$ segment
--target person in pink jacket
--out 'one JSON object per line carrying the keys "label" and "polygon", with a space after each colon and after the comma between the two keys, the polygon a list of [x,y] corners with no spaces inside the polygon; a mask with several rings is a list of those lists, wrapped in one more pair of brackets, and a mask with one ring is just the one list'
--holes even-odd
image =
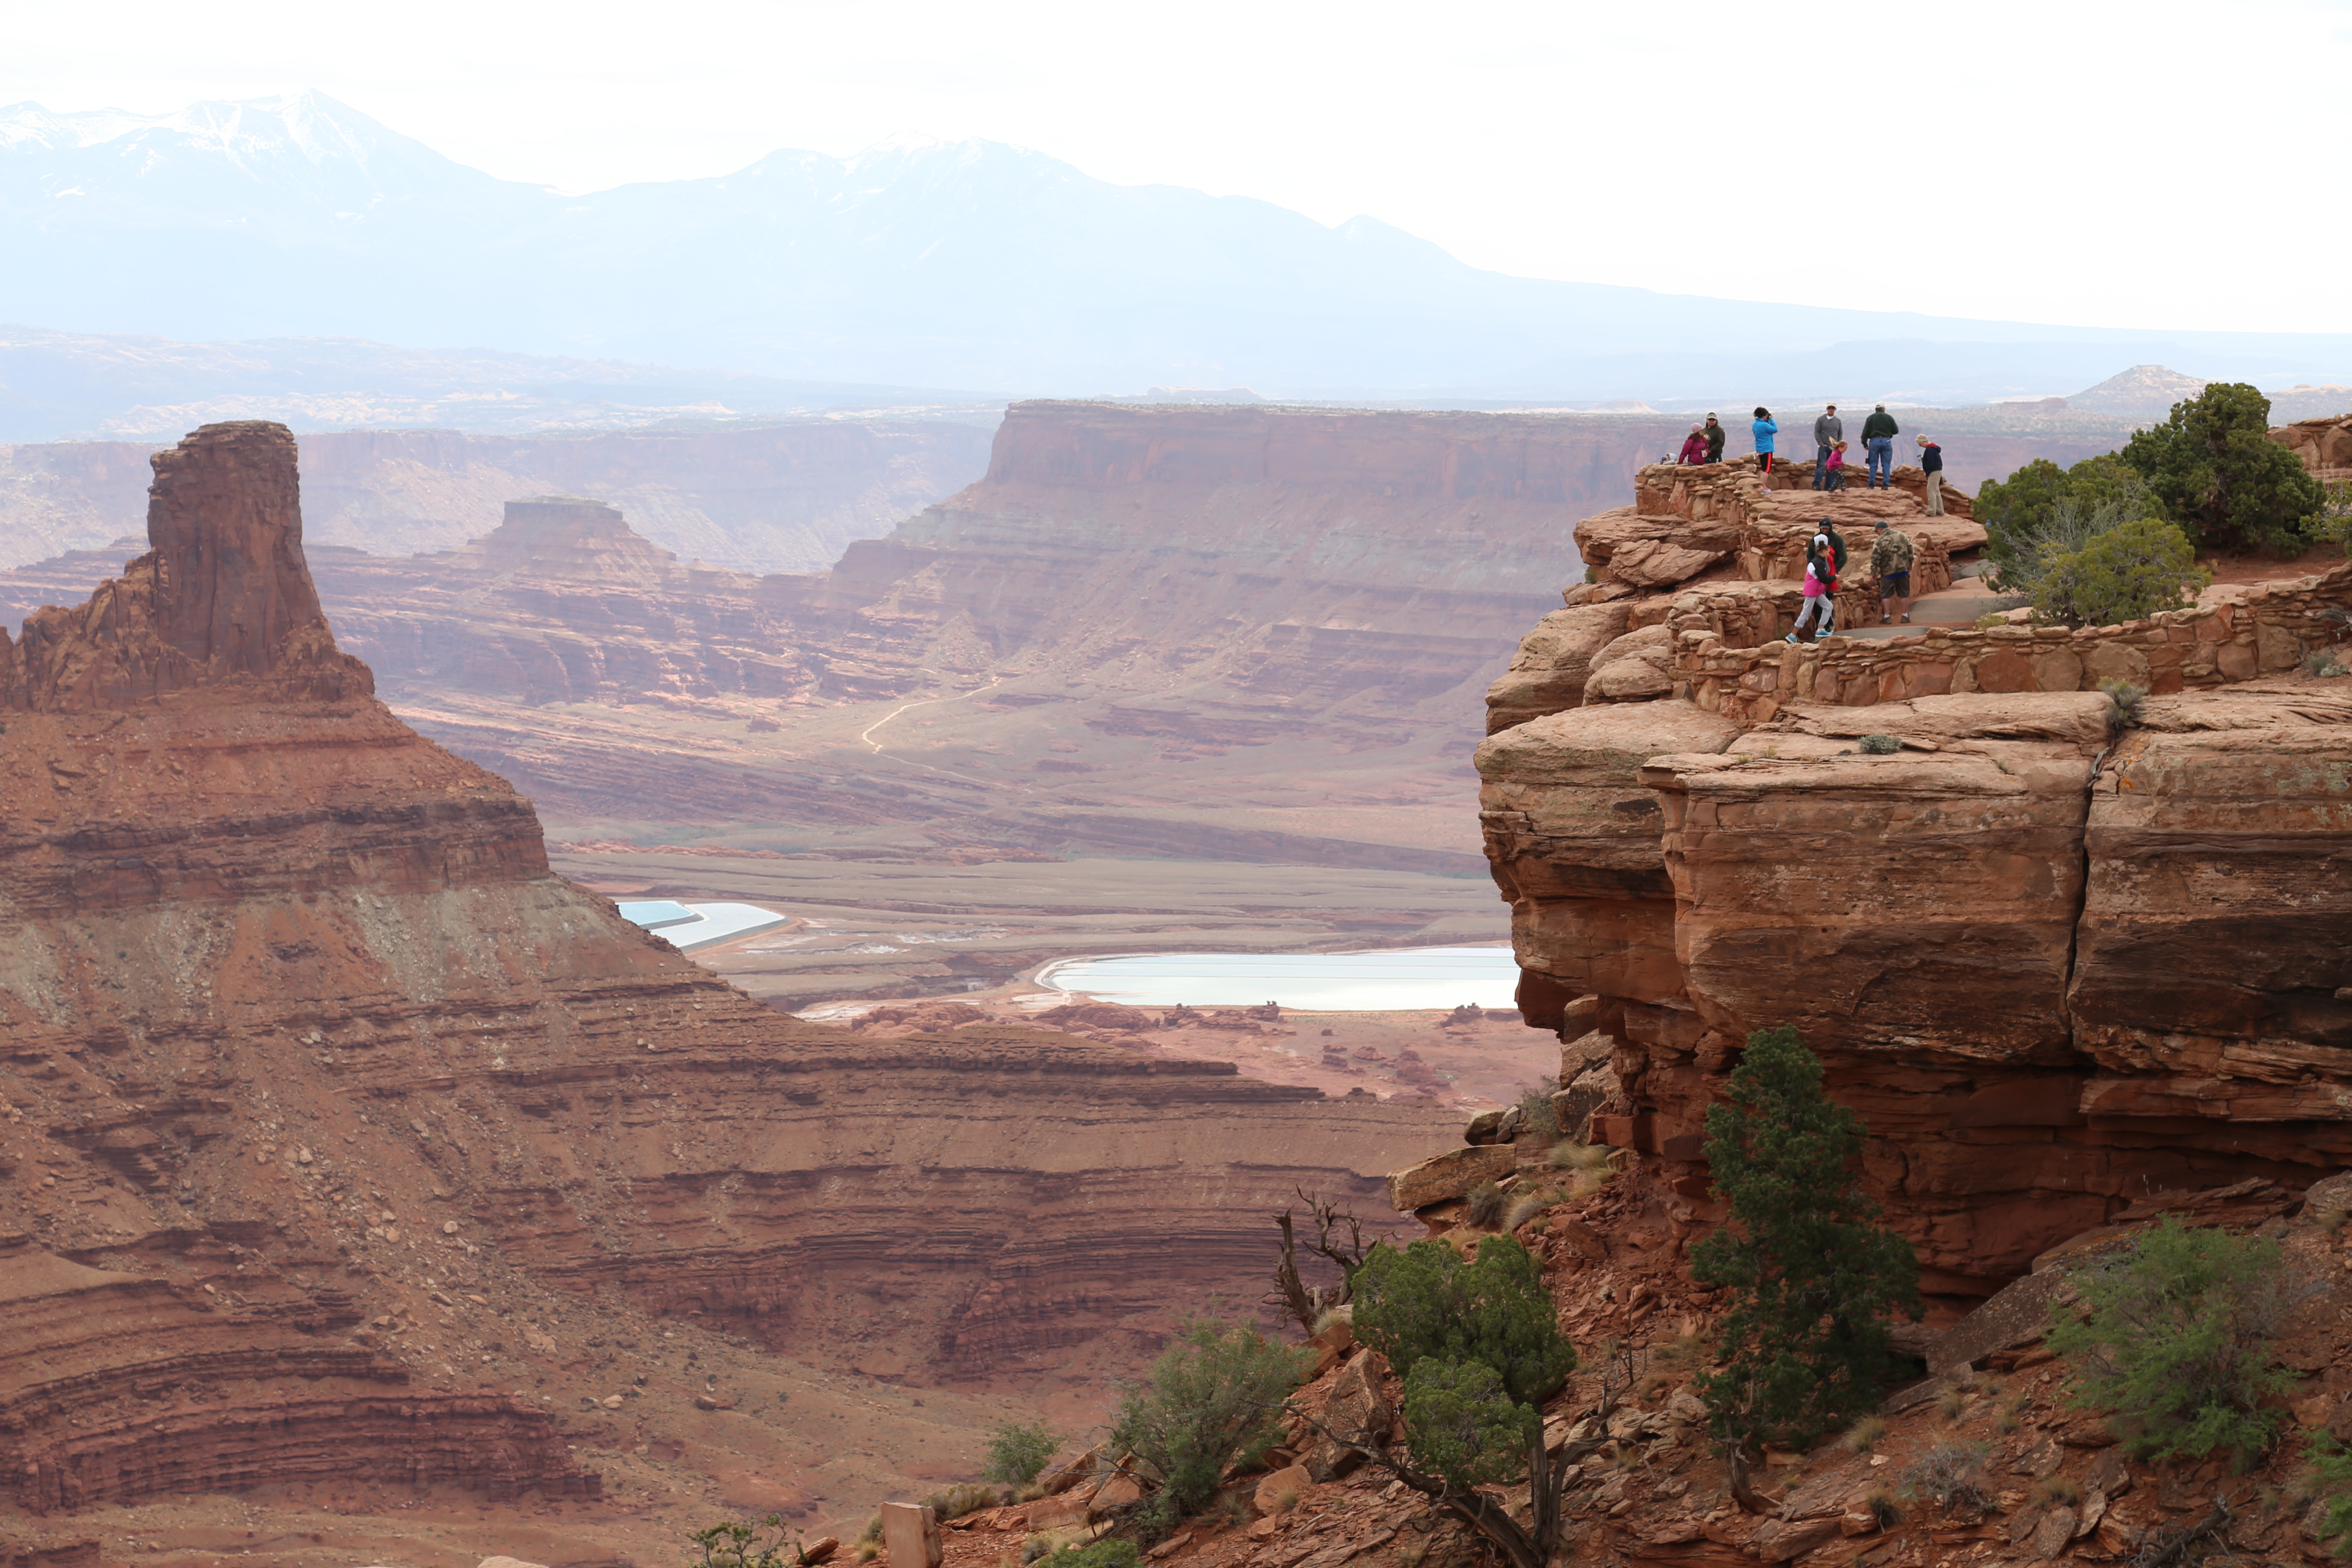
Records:
{"label": "person in pink jacket", "polygon": [[1832,634],[1836,584],[1836,552],[1825,527],[1809,543],[1801,592],[1803,601],[1792,630],[1785,637],[1787,641],[1795,645],[1809,624],[1816,626],[1815,641]]}
{"label": "person in pink jacket", "polygon": [[1708,443],[1702,426],[1694,423],[1690,434],[1681,447],[1677,459],[1679,465],[1689,466],[1705,464],[1707,460]]}

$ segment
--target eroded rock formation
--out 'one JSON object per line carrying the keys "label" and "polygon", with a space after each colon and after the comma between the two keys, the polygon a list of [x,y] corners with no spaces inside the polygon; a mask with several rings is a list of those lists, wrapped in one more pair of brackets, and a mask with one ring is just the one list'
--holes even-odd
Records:
{"label": "eroded rock formation", "polygon": [[[1979,1293],[2022,1271],[2032,1256],[2126,1209],[2256,1176],[2295,1189],[2352,1159],[2352,690],[2294,673],[2305,653],[2344,643],[2352,617],[2352,566],[2240,591],[2202,609],[2084,634],[2006,626],[1786,646],[1789,553],[1758,479],[1713,480],[1652,470],[1643,485],[1700,503],[1599,521],[1664,519],[1654,538],[1667,549],[1717,548],[1738,574],[1626,592],[1549,616],[1492,694],[1494,732],[1478,752],[1489,858],[1513,918],[1528,1020],[1560,1026],[1569,998],[1594,995],[1622,1092],[1593,1117],[1595,1136],[1661,1161],[1686,1226],[1711,1215],[1701,1154],[1703,1114],[1752,1030],[1790,1023],[1830,1066],[1832,1093],[1862,1111],[1874,1131],[1864,1175],[1918,1247],[1933,1289]],[[2091,686],[2128,674],[2158,690],[2132,717]],[[1669,635],[1655,649],[1612,653],[1647,626]],[[1632,631],[1600,643],[1621,607]]]}
{"label": "eroded rock formation", "polygon": [[[536,817],[505,782],[423,740],[370,696],[367,668],[335,647],[303,565],[292,442],[281,426],[211,426],[156,460],[148,552],[79,608],[42,612],[7,646],[0,773],[0,1023],[7,1038],[0,1166],[12,1215],[0,1275],[0,1503],[26,1511],[331,1473],[583,1496],[597,1487],[531,1390],[552,1372],[608,1362],[549,1300],[669,1315],[883,1376],[951,1380],[1056,1357],[1212,1291],[1255,1291],[1265,1215],[1298,1186],[1360,1196],[1434,1132],[1438,1112],[1248,1082],[1222,1064],[1153,1060],[1026,1027],[874,1040],[799,1023],[757,1005],[548,871]],[[671,1440],[626,1413],[635,1443]]]}

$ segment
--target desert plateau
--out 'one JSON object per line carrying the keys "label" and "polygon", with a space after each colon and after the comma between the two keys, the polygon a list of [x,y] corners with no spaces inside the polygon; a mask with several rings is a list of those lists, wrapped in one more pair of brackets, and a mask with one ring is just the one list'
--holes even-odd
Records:
{"label": "desert plateau", "polygon": [[0,1568],[2308,1568],[2352,1556],[2352,321],[2326,270],[2347,220],[2314,191],[2310,150],[2342,144],[2352,32],[2292,1],[1881,11],[1828,20],[1564,5],[1423,17],[1222,3],[1189,13],[782,4],[205,13],[134,1],[25,12],[0,70]]}

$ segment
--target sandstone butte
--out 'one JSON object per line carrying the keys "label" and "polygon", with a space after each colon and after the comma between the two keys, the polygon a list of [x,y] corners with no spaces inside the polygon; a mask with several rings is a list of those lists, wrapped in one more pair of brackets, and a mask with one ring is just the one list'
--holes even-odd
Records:
{"label": "sandstone butte", "polygon": [[[337,647],[305,565],[293,440],[282,426],[211,425],[154,458],[147,552],[79,606],[41,610],[0,651],[0,1518],[269,1484],[447,1486],[586,1503],[604,1483],[572,1442],[637,1467],[673,1460],[669,1489],[698,1500],[727,1446],[687,1404],[667,1326],[711,1358],[738,1342],[939,1385],[1075,1358],[1129,1365],[1136,1337],[1210,1292],[1254,1297],[1266,1261],[1265,1216],[1299,1186],[1369,1198],[1380,1173],[1436,1136],[1432,1110],[1254,1084],[1222,1064],[1150,1060],[1039,1029],[995,1027],[878,1039],[803,1024],[755,1004],[549,871],[532,806],[499,778],[422,740],[373,699],[369,668]],[[778,1462],[726,1495],[808,1511],[819,1483]],[[669,1354],[623,1401],[618,1346]],[[583,1382],[601,1397],[593,1431],[557,1425]],[[655,1339],[582,1338],[626,1319]]]}
{"label": "sandstone butte", "polygon": [[[1752,1030],[1793,1024],[1828,1065],[1830,1089],[1870,1124],[1865,1181],[1918,1250],[1932,1291],[1990,1293],[2046,1249],[2115,1219],[2256,1179],[2289,1195],[2352,1160],[2352,682],[2301,674],[2305,658],[2352,637],[2352,567],[2208,591],[2199,606],[2112,628],[1922,627],[1917,635],[1788,646],[1803,537],[1827,511],[1853,543],[1838,623],[1877,626],[1877,591],[1864,565],[1874,516],[1916,535],[1921,591],[1948,581],[1950,555],[1982,541],[1960,497],[1943,519],[1921,517],[1917,471],[1898,470],[1895,489],[1811,493],[1804,464],[1765,481],[1750,458],[1707,468],[1643,469],[1634,503],[1578,526],[1596,576],[1531,632],[1490,696],[1490,736],[1476,751],[1487,855],[1511,912],[1526,1017],[1612,1052],[1614,1093],[1591,1119],[1592,1135],[1654,1163],[1678,1238],[1718,1217],[1700,1157],[1703,1118]],[[2136,723],[2114,729],[2099,681],[2121,678],[2151,691]],[[2318,468],[2342,421],[2275,432]],[[1885,755],[1861,750],[1863,736],[1892,737]]]}

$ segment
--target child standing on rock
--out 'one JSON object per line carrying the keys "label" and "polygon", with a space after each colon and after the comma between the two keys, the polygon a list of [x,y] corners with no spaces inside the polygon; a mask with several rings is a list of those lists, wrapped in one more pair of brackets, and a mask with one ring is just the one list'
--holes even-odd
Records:
{"label": "child standing on rock", "polygon": [[1803,601],[1793,628],[1785,638],[1790,644],[1801,643],[1801,635],[1811,623],[1816,626],[1815,641],[1832,634],[1837,569],[1835,550],[1824,519],[1823,531],[1815,535],[1808,547],[1802,591]]}

